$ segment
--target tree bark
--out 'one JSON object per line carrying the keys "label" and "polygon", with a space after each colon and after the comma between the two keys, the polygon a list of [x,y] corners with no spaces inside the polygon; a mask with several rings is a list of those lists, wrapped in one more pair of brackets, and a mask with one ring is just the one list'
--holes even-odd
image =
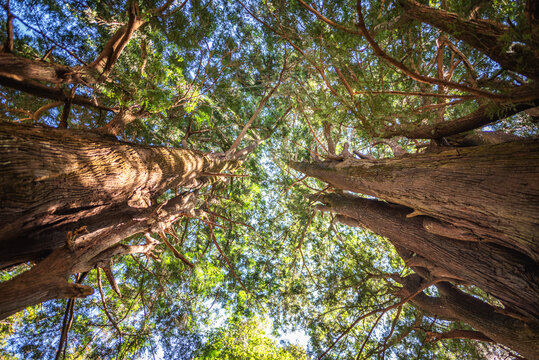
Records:
{"label": "tree bark", "polygon": [[136,234],[146,232],[153,232],[161,230],[180,216],[189,214],[194,208],[196,198],[192,192],[174,198],[162,206],[157,205],[146,209],[138,209],[137,217],[132,219],[114,217],[110,217],[107,226],[92,230],[75,239],[68,239],[64,236],[65,246],[56,249],[48,256],[31,269],[6,282],[0,283],[0,320],[29,306],[35,305],[48,300],[61,298],[84,297],[93,293],[92,288],[68,282],[71,274],[85,272],[97,267],[102,267],[109,263],[113,256],[135,253],[142,253],[149,254],[156,243],[146,243],[146,245],[136,245],[130,246],[119,244],[123,239]]}
{"label": "tree bark", "polygon": [[327,182],[337,188],[372,196],[409,207],[417,214],[426,215],[474,235],[484,241],[492,242],[524,253],[536,262],[539,258],[537,237],[539,233],[539,139],[454,149],[435,154],[416,154],[393,159],[371,160],[347,159],[343,161],[333,161],[309,163],[291,163],[291,167],[306,174]]}
{"label": "tree bark", "polygon": [[391,243],[414,253],[415,257],[404,259],[408,266],[417,266],[427,268],[434,276],[453,278],[476,286],[493,295],[525,316],[535,320],[539,320],[539,276],[537,263],[521,253],[494,244],[455,240],[445,237],[433,234],[424,229],[424,216],[409,218],[405,216],[411,211],[404,207],[375,200],[335,194],[329,194],[318,198],[327,205],[329,211],[357,220],[361,226],[387,238]]}
{"label": "tree bark", "polygon": [[399,0],[399,3],[405,11],[406,15],[415,20],[431,25],[479,50],[506,69],[511,70],[535,80],[539,79],[539,60],[532,46],[512,41],[508,27],[500,23],[489,20],[475,19],[464,19],[453,13],[423,5],[414,0]]}
{"label": "tree bark", "polygon": [[138,145],[124,142],[92,132],[85,131],[24,126],[0,122],[0,210],[3,214],[0,220],[0,242],[4,255],[0,255],[0,264],[6,265],[14,261],[25,261],[62,246],[66,231],[85,225],[100,227],[107,223],[111,216],[131,218],[137,208],[149,208],[164,191],[181,186],[197,187],[209,178],[205,174],[219,173],[236,167],[239,163],[234,160],[223,160],[198,151]]}
{"label": "tree bark", "polygon": [[[537,359],[539,355],[539,325],[538,321],[530,322],[525,322],[505,315],[498,312],[491,306],[474,297],[464,293],[448,283],[443,282],[436,285],[439,292],[439,297],[433,297],[422,293],[412,299],[412,303],[430,315],[453,321],[461,321],[469,325],[497,343],[503,344],[516,351],[528,359]],[[403,282],[403,287],[399,293],[400,297],[405,297],[415,292],[425,280],[416,274],[406,276]]]}

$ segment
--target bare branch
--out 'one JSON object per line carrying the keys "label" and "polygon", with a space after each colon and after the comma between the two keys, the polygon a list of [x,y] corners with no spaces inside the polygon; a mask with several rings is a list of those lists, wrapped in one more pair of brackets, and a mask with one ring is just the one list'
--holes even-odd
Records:
{"label": "bare branch", "polygon": [[130,3],[128,13],[129,11],[129,20],[127,25],[120,27],[108,42],[103,50],[100,54],[88,67],[96,70],[104,77],[108,76],[123,50],[136,30],[146,22],[140,17],[140,12],[137,1],[135,0]]}
{"label": "bare branch", "polygon": [[102,283],[101,279],[100,268],[96,268],[97,274],[97,279],[98,287],[104,311],[111,324],[112,324],[117,331],[121,337],[123,333],[116,322],[112,317],[108,310],[108,309],[102,287]]}
{"label": "bare branch", "polygon": [[[0,77],[0,85],[12,88],[38,97],[62,101],[64,104],[69,98],[71,96],[61,89],[49,87],[32,80],[21,80],[17,77],[6,76],[6,74],[2,74]],[[74,95],[72,99],[72,104],[95,108],[109,111],[113,111],[115,110],[101,105],[90,99],[80,95]]]}
{"label": "bare branch", "polygon": [[433,124],[410,124],[395,126],[390,128],[382,133],[379,137],[386,138],[390,138],[396,136],[404,136],[411,139],[435,139],[461,133],[466,131],[473,130],[521,112],[539,105],[539,100],[535,99],[520,103],[501,104],[491,103],[480,106],[477,110],[467,115],[457,119]]}
{"label": "bare branch", "polygon": [[5,6],[6,12],[7,10],[6,34],[6,38],[3,47],[2,52],[7,53],[12,53],[13,51],[13,23],[14,15],[11,13],[9,5],[9,0],[7,0],[7,2]]}
{"label": "bare branch", "polygon": [[451,94],[444,94],[424,92],[417,92],[395,91],[389,91],[391,90],[381,91],[369,90],[367,91],[357,91],[353,93],[358,94],[386,94],[391,95],[414,96],[430,97],[453,98],[463,98],[468,99],[477,97],[473,95]]}
{"label": "bare branch", "polygon": [[110,122],[96,130],[98,131],[115,136],[116,136],[122,132],[128,124],[129,124],[138,119],[143,118],[149,115],[149,112],[143,110],[135,111],[128,109],[123,108],[116,114]]}
{"label": "bare branch", "polygon": [[112,271],[112,260],[109,260],[106,264],[102,266],[102,268],[106,276],[109,283],[118,296],[120,297],[122,296],[120,290],[114,277],[114,275]]}
{"label": "bare branch", "polygon": [[335,144],[331,135],[331,123],[324,121],[323,123],[324,135],[325,135],[328,147],[328,154],[332,155],[336,155],[336,148]]}

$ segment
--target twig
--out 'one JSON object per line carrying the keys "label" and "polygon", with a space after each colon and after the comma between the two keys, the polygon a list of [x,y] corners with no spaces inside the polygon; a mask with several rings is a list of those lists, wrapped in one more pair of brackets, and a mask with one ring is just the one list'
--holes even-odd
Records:
{"label": "twig", "polygon": [[276,84],[269,92],[260,102],[257,108],[247,123],[243,128],[238,136],[230,148],[224,155],[229,156],[234,153],[249,129],[253,122],[258,116],[262,109],[270,98],[280,85],[287,67],[287,62],[285,57],[283,67],[279,75],[278,80]]}
{"label": "twig", "polygon": [[103,291],[102,286],[100,270],[102,269],[98,268],[96,269],[97,273],[97,277],[98,287],[103,307],[105,313],[108,319],[114,327],[118,332],[118,333],[121,337],[123,334],[121,330],[119,329],[118,325],[113,319],[108,310],[108,309]]}
{"label": "twig", "polygon": [[158,234],[165,244],[173,253],[175,257],[179,259],[186,265],[192,268],[194,267],[194,264],[182,254],[166,239],[166,235],[164,233],[160,232]]}

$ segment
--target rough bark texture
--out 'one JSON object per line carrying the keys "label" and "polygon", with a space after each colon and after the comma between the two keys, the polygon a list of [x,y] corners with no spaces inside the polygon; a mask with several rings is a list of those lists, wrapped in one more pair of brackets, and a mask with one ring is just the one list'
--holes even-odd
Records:
{"label": "rough bark texture", "polygon": [[[503,344],[531,359],[539,358],[539,275],[537,241],[539,230],[539,141],[535,139],[506,142],[505,138],[462,138],[452,140],[488,144],[473,147],[455,148],[437,153],[407,155],[394,159],[372,160],[358,160],[350,158],[340,161],[290,164],[294,169],[327,182],[337,188],[377,197],[387,202],[344,194],[327,194],[313,197],[324,204],[319,209],[337,214],[336,220],[348,225],[366,228],[388,239],[415,274],[408,277],[416,282],[404,281],[399,296],[405,297],[416,292],[425,280],[441,279],[445,280],[437,285],[440,296],[432,297],[422,293],[412,299],[413,303],[431,315],[449,321],[461,321],[470,325],[487,339]],[[447,281],[457,284],[477,286],[501,301],[503,308],[494,307],[457,289]]]}
{"label": "rough bark texture", "polygon": [[413,0],[399,0],[399,3],[405,11],[408,17],[433,26],[454,37],[459,40],[463,41],[482,52],[492,59],[500,64],[504,68],[522,74],[535,80],[539,79],[539,60],[532,46],[528,46],[519,42],[512,42],[510,31],[508,27],[502,24],[490,20],[476,19],[463,19],[456,14],[442,10],[435,9],[421,4]]}
{"label": "rough bark texture", "polygon": [[[453,120],[431,124],[403,124],[392,127],[382,133],[380,137],[389,138],[397,136],[404,136],[410,139],[437,139],[457,134],[476,129],[526,110],[536,107],[539,103],[539,98],[521,103],[501,104],[492,103],[487,105],[483,105],[473,112],[460,118]],[[537,89],[533,91],[537,94]]]}
{"label": "rough bark texture", "polygon": [[[539,355],[539,322],[525,322],[500,313],[494,308],[478,299],[464,293],[448,283],[443,282],[436,285],[439,291],[439,297],[428,296],[422,293],[411,299],[413,303],[431,316],[435,316],[440,319],[465,322],[489,338],[498,343],[504,344],[529,359],[537,359]],[[405,277],[399,296],[405,297],[415,292],[425,281],[416,274]]]}
{"label": "rough bark texture", "polygon": [[66,130],[38,127],[28,127],[0,122],[0,209],[3,215],[0,221],[0,245],[3,250],[0,256],[0,265],[32,259],[62,245],[66,231],[85,225],[97,227],[103,226],[113,217],[132,219],[134,209],[150,207],[165,190],[180,186],[195,186],[207,178],[203,173],[220,173],[237,165],[236,161],[222,161],[197,151],[137,145],[118,141],[113,138],[86,131]]}
{"label": "rough bark texture", "polygon": [[424,267],[437,277],[453,278],[477,286],[501,300],[505,304],[518,311],[524,316],[539,321],[539,274],[536,262],[521,253],[494,244],[456,240],[433,234],[424,229],[425,216],[410,218],[405,217],[411,211],[404,207],[375,200],[334,194],[319,197],[320,201],[329,205],[329,210],[356,220],[364,227],[386,238],[395,245],[413,252],[415,256],[404,260],[408,266]]}
{"label": "rough bark texture", "polygon": [[194,209],[194,195],[191,193],[176,197],[162,206],[157,205],[149,208],[136,210],[137,214],[134,218],[127,218],[109,217],[108,226],[91,229],[77,239],[68,239],[64,236],[65,246],[56,249],[42,261],[28,271],[6,282],[0,283],[0,320],[25,308],[51,299],[75,297],[84,297],[93,293],[92,288],[67,282],[71,274],[85,272],[97,267],[105,266],[113,256],[134,253],[150,253],[155,243],[151,242],[141,245],[130,246],[119,244],[123,239],[139,233],[157,231],[161,230],[180,216],[187,214]]}
{"label": "rough bark texture", "polygon": [[539,233],[539,140],[533,140],[455,149],[435,154],[415,154],[394,159],[372,160],[352,160],[290,164],[294,169],[327,182],[337,188],[373,196],[388,201],[406,206],[414,210],[416,214],[426,215],[470,233],[484,241],[492,242],[525,253],[536,262],[539,258],[537,237]]}

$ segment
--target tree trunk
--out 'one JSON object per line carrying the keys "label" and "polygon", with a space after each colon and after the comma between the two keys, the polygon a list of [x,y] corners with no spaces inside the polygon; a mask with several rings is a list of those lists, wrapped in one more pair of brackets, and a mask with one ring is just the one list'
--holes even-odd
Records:
{"label": "tree trunk", "polygon": [[524,316],[535,320],[539,320],[539,277],[537,263],[521,253],[489,243],[456,240],[433,234],[425,230],[425,221],[429,218],[422,216],[411,218],[405,216],[411,211],[404,207],[375,200],[335,194],[330,194],[317,198],[328,206],[328,210],[356,220],[359,225],[387,238],[391,243],[414,253],[414,257],[404,259],[408,266],[416,266],[428,269],[433,276],[440,278],[451,278],[457,281],[475,285],[498,298],[505,304],[516,310]]}
{"label": "tree trunk", "polygon": [[0,208],[2,215],[0,222],[0,245],[3,251],[0,257],[0,265],[29,260],[64,245],[66,232],[85,225],[97,228],[106,224],[112,216],[130,219],[136,209],[150,207],[165,190],[182,186],[196,186],[209,177],[204,174],[215,174],[238,166],[238,161],[225,161],[197,151],[138,145],[119,141],[113,138],[86,131],[21,126],[0,122]]}
{"label": "tree trunk", "polygon": [[[503,344],[516,351],[528,359],[537,359],[539,355],[539,322],[525,322],[497,312],[493,307],[476,298],[464,293],[448,283],[443,282],[436,285],[440,296],[434,297],[421,293],[413,298],[411,302],[431,316],[444,320],[455,321],[461,321],[468,324],[490,339],[498,343]],[[412,274],[403,279],[403,287],[399,293],[402,298],[414,294],[424,281],[418,274]]]}
{"label": "tree trunk", "polygon": [[29,306],[38,304],[46,300],[75,297],[84,297],[93,293],[92,288],[68,282],[70,274],[86,272],[97,267],[102,267],[110,261],[113,256],[137,253],[150,254],[157,242],[152,239],[144,245],[134,245],[130,246],[119,244],[123,239],[140,233],[160,231],[181,216],[188,215],[194,208],[196,197],[192,192],[175,197],[163,205],[158,205],[144,209],[134,209],[136,216],[132,219],[109,216],[108,225],[85,232],[80,237],[71,239],[63,235],[65,246],[56,249],[48,256],[31,269],[6,282],[0,283],[0,320]]}
{"label": "tree trunk", "polygon": [[308,163],[291,163],[291,167],[310,176],[316,177],[338,188],[368,195],[414,209],[414,214],[427,215],[439,221],[440,226],[450,228],[484,241],[492,242],[524,253],[536,262],[539,258],[537,237],[539,233],[539,139],[532,140],[454,149],[435,154],[415,154],[394,159],[368,160],[347,159],[343,161],[335,161]]}

